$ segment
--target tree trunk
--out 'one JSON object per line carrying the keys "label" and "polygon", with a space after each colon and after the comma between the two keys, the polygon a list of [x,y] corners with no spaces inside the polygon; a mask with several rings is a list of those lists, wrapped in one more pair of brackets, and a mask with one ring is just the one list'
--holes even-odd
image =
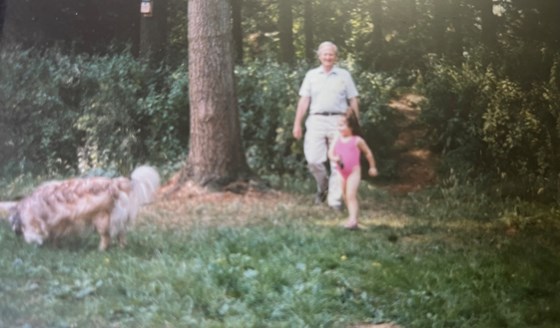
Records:
{"label": "tree trunk", "polygon": [[7,6],[6,4],[7,0],[0,0],[0,47],[2,43],[3,32],[3,28],[5,19],[5,15]]}
{"label": "tree trunk", "polygon": [[140,30],[140,56],[145,59],[146,59],[154,66],[160,66],[166,55],[167,39],[168,0],[153,0],[152,4],[153,11],[151,16],[145,16],[141,17]]}
{"label": "tree trunk", "polygon": [[493,51],[497,45],[497,34],[496,36],[498,22],[496,17],[493,12],[493,0],[478,0],[476,3],[480,12],[482,30],[481,31],[481,37],[483,44],[490,48]]}
{"label": "tree trunk", "polygon": [[293,33],[292,29],[293,25],[292,4],[292,0],[278,0],[279,12],[279,19],[278,23],[279,27],[280,49],[280,61],[283,63],[293,64],[295,61],[295,54],[293,42]]}
{"label": "tree trunk", "polygon": [[447,23],[445,15],[447,11],[447,0],[433,0],[433,4],[432,10],[433,14],[432,25],[432,37],[433,41],[431,49],[431,52],[438,54],[445,54],[446,50],[445,35],[447,28]]}
{"label": "tree trunk", "polygon": [[452,32],[447,33],[446,52],[450,58],[454,59],[458,62],[462,61],[464,47],[465,27],[465,22],[469,19],[464,16],[464,5],[460,2],[450,2],[448,5],[449,12],[445,14],[450,18],[450,24]]}
{"label": "tree trunk", "polygon": [[235,63],[241,65],[243,62],[243,42],[242,19],[242,14],[243,0],[232,0],[232,25],[233,23],[232,32],[234,49],[234,53]]}
{"label": "tree trunk", "polygon": [[191,117],[189,154],[182,178],[190,179],[204,186],[219,187],[224,186],[233,181],[248,177],[250,173],[245,157],[241,140],[240,123],[234,84],[231,17],[230,2],[223,0],[189,0],[188,6],[189,76],[189,94]]}
{"label": "tree trunk", "polygon": [[383,62],[384,44],[385,42],[383,34],[383,24],[384,26],[383,17],[384,17],[383,12],[382,0],[374,0],[371,7],[371,15],[373,27],[370,51],[371,54],[374,54],[370,60],[372,68],[376,69],[383,65],[382,60]]}
{"label": "tree trunk", "polygon": [[314,48],[313,30],[314,26],[313,13],[313,9],[312,0],[304,0],[304,26],[305,48],[305,57],[308,63],[312,63],[316,60],[316,56]]}

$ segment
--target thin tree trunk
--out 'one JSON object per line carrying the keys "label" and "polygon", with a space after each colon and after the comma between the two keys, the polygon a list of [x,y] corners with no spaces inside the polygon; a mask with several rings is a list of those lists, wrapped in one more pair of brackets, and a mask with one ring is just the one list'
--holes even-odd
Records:
{"label": "thin tree trunk", "polygon": [[476,3],[480,12],[482,30],[481,33],[482,43],[491,49],[494,49],[497,45],[497,19],[493,12],[493,0],[478,0]]}
{"label": "thin tree trunk", "polygon": [[383,58],[384,49],[384,45],[385,41],[383,35],[383,24],[384,26],[383,17],[383,13],[382,0],[374,0],[371,7],[371,14],[373,26],[370,54],[374,54],[370,61],[372,68],[378,68],[378,66],[383,66],[383,64],[378,62]]}
{"label": "thin tree trunk", "polygon": [[188,178],[200,184],[218,187],[239,179],[248,177],[250,173],[242,147],[239,116],[234,85],[231,14],[229,1],[219,0],[190,0],[188,10],[189,70],[189,95],[191,115],[189,155],[182,178]]}
{"label": "thin tree trunk", "polygon": [[450,58],[454,58],[460,61],[463,55],[464,45],[465,23],[463,22],[467,21],[467,17],[464,17],[462,13],[464,12],[463,7],[465,5],[460,2],[452,2],[448,4],[449,12],[448,16],[451,20],[451,24],[453,28],[453,32],[449,33],[446,37],[447,41],[447,52]]}
{"label": "thin tree trunk", "polygon": [[0,0],[0,45],[1,47],[3,36],[3,29],[5,20],[5,16],[7,7],[7,0]]}
{"label": "thin tree trunk", "polygon": [[278,23],[279,27],[280,47],[280,61],[284,63],[293,64],[295,61],[295,54],[293,42],[293,33],[292,29],[293,25],[292,4],[292,0],[278,0],[279,12],[279,19]]}
{"label": "thin tree trunk", "polygon": [[314,36],[313,32],[314,26],[313,11],[313,7],[312,0],[304,0],[304,26],[305,48],[305,57],[308,63],[313,63],[316,59],[316,55],[314,49]]}
{"label": "thin tree trunk", "polygon": [[167,24],[168,14],[168,0],[153,0],[153,12],[151,16],[147,16],[141,17],[140,28],[140,56],[148,60],[153,66],[159,66],[166,57],[166,53],[168,28]]}
{"label": "thin tree trunk", "polygon": [[433,42],[431,52],[439,54],[444,54],[446,51],[445,34],[447,27],[447,23],[445,15],[447,11],[448,0],[433,0],[432,12],[433,10],[432,29],[432,34]]}

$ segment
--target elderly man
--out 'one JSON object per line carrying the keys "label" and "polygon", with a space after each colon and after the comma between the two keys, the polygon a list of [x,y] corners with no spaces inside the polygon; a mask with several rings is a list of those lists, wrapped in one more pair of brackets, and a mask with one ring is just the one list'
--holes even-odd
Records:
{"label": "elderly man", "polygon": [[[317,52],[318,58],[321,64],[320,66],[307,72],[299,91],[300,98],[298,104],[293,129],[293,136],[299,140],[303,136],[302,127],[303,120],[309,107],[310,112],[305,122],[306,130],[304,141],[304,152],[308,165],[308,169],[315,179],[317,184],[317,192],[314,203],[319,204],[326,200],[329,206],[340,211],[342,204],[342,197],[341,180],[338,171],[331,168],[330,177],[327,166],[327,156],[329,143],[332,141],[337,130],[337,124],[347,110],[354,110],[357,117],[359,113],[358,102],[358,93],[354,82],[349,72],[335,65],[337,58],[337,46],[331,42],[324,42],[319,45]],[[334,168],[334,162],[329,167]]]}

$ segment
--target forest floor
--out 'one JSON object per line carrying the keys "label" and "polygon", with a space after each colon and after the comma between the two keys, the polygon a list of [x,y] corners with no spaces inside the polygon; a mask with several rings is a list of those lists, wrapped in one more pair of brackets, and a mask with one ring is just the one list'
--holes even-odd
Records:
{"label": "forest floor", "polygon": [[[268,211],[273,211],[289,204],[311,210],[310,215],[331,216],[326,205],[318,208],[312,205],[313,194],[304,195],[270,189],[254,188],[249,184],[225,188],[233,191],[210,192],[190,182],[178,183],[179,173],[162,187],[158,195],[158,199],[149,211],[159,213],[150,216],[162,225],[168,228],[188,229],[192,225],[201,225],[214,226],[219,225],[244,226],[258,223],[262,218],[255,214],[255,208],[262,209],[263,215]],[[419,105],[424,98],[413,94],[407,94],[389,103],[389,107],[396,111],[398,135],[393,146],[396,165],[396,177],[389,182],[373,183],[373,187],[367,186],[366,188],[375,188],[397,198],[421,190],[435,183],[436,179],[436,168],[438,164],[438,156],[430,151],[422,141],[428,131],[418,120],[421,110]],[[380,213],[391,210],[392,205],[372,203],[369,199],[362,199],[361,204],[361,224],[373,226],[387,223],[379,221]],[[376,221],[367,221],[367,217],[377,217]],[[227,222],[219,219],[225,215],[229,218]]]}
{"label": "forest floor", "polygon": [[[421,141],[426,136],[426,128],[418,120],[421,111],[420,104],[422,97],[414,94],[408,94],[390,102],[389,107],[396,111],[398,136],[394,144],[397,165],[396,170],[396,178],[387,183],[383,183],[376,186],[394,195],[401,195],[420,190],[433,184],[436,179],[436,169],[438,162],[438,156],[425,147]],[[242,193],[228,192],[208,192],[203,188],[187,183],[178,187],[177,177],[171,179],[162,189],[160,193],[160,199],[166,199],[161,205],[174,207],[179,204],[183,206],[191,206],[200,203],[222,203],[243,201],[249,204],[264,202],[269,198],[274,202],[291,197],[278,192],[272,191],[253,190],[250,186]]]}
{"label": "forest floor", "polygon": [[426,127],[421,124],[418,120],[421,110],[419,105],[423,98],[420,96],[412,94],[407,94],[398,99],[392,101],[389,106],[396,111],[401,119],[396,123],[399,130],[399,134],[395,143],[394,147],[397,153],[397,178],[393,181],[385,186],[391,193],[404,194],[410,192],[419,190],[434,183],[436,179],[436,168],[439,160],[438,156],[428,149],[423,141],[427,132]]}

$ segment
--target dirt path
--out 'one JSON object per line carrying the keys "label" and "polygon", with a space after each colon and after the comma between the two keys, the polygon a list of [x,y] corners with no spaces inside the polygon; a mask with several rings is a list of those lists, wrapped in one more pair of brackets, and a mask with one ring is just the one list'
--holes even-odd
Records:
{"label": "dirt path", "polygon": [[[404,194],[419,190],[435,183],[436,177],[436,168],[439,160],[438,156],[431,152],[423,143],[427,130],[418,119],[421,111],[420,104],[423,98],[413,94],[407,94],[389,103],[389,107],[398,113],[399,121],[395,124],[399,130],[398,136],[393,146],[396,152],[397,178],[389,183],[379,186],[395,194]],[[162,198],[172,199],[181,204],[187,204],[193,201],[211,203],[237,201],[241,198],[248,202],[263,201],[264,193],[250,191],[239,194],[227,192],[208,193],[203,189],[187,183],[179,188],[173,178],[160,192]],[[280,193],[275,192],[276,196],[271,197],[275,199]],[[253,196],[260,199],[252,200]],[[264,199],[268,199],[268,193]]]}
{"label": "dirt path", "polygon": [[[230,191],[209,193],[204,189],[187,182],[179,188],[177,182],[172,179],[161,189],[158,199],[152,208],[152,214],[148,220],[152,221],[156,219],[160,225],[171,227],[187,227],[195,223],[209,225],[224,224],[223,216],[228,216],[227,225],[244,225],[258,216],[256,212],[263,212],[263,217],[271,211],[277,210],[287,204],[293,204],[307,208],[311,211],[318,211],[316,207],[309,207],[309,200],[303,196],[299,196],[272,190],[265,192],[248,188],[244,193],[235,193]],[[422,145],[422,141],[426,134],[426,129],[417,121],[421,110],[419,106],[422,98],[414,95],[407,95],[390,103],[390,107],[399,113],[400,120],[397,124],[399,134],[394,145],[396,151],[397,173],[397,179],[386,184],[377,186],[396,195],[400,195],[419,190],[435,182],[436,175],[435,170],[438,160],[436,156]],[[371,210],[364,208],[365,215]]]}
{"label": "dirt path", "polygon": [[435,171],[439,158],[426,147],[422,145],[423,138],[426,136],[427,129],[418,120],[421,110],[419,105],[423,98],[416,95],[409,94],[393,101],[388,105],[397,112],[402,119],[396,124],[399,129],[399,134],[394,146],[398,154],[396,159],[397,165],[397,179],[384,187],[393,193],[402,194],[419,190],[434,183],[437,175]]}

